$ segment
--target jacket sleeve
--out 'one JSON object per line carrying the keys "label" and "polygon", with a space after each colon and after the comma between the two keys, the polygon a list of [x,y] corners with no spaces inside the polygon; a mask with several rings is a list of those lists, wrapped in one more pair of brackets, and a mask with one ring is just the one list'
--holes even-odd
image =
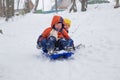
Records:
{"label": "jacket sleeve", "polygon": [[48,27],[50,28],[45,29],[39,38],[38,41],[40,41],[45,38],[49,38],[47,37],[49,36],[52,29],[53,28]]}
{"label": "jacket sleeve", "polygon": [[42,37],[47,38],[49,36],[52,29],[50,26],[49,28],[45,29],[42,34]]}
{"label": "jacket sleeve", "polygon": [[62,32],[63,36],[67,39],[70,39],[70,37],[65,29],[63,29]]}

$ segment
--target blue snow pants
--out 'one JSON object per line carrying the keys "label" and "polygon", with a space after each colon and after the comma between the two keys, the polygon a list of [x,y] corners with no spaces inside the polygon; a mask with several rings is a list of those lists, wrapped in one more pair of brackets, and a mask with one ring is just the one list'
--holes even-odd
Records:
{"label": "blue snow pants", "polygon": [[57,41],[55,37],[54,36],[50,36],[47,40],[46,38],[42,39],[42,41],[37,41],[38,46],[42,47],[42,49],[46,54],[48,51],[49,50],[57,48],[56,47],[60,50],[63,50],[68,47],[72,47],[73,45],[73,40],[71,39],[65,40],[67,39],[62,38]]}

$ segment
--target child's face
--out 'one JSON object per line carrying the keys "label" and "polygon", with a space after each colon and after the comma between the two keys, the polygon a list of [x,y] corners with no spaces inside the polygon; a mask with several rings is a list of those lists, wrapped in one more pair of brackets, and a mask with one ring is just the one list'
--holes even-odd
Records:
{"label": "child's face", "polygon": [[61,30],[62,26],[62,23],[59,23],[55,25],[55,27],[57,30]]}
{"label": "child's face", "polygon": [[65,30],[66,28],[68,30],[70,26],[69,24],[65,24],[64,28],[65,26]]}

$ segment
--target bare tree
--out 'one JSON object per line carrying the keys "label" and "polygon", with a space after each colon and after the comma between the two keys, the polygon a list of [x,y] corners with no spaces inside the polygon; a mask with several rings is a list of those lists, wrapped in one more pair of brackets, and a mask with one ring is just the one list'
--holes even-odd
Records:
{"label": "bare tree", "polygon": [[17,3],[17,10],[19,13],[19,6],[20,0],[18,0]]}
{"label": "bare tree", "polygon": [[14,16],[14,0],[11,0],[11,15]]}
{"label": "bare tree", "polygon": [[2,17],[2,0],[0,0],[0,17]]}
{"label": "bare tree", "polygon": [[13,15],[14,17],[14,0],[6,0],[6,21],[8,21],[8,19],[12,17]]}
{"label": "bare tree", "polygon": [[57,7],[58,7],[57,0],[55,0],[55,4],[56,14],[58,12]]}
{"label": "bare tree", "polygon": [[24,9],[25,13],[29,13],[33,8],[33,4],[31,0],[25,0],[24,7]]}
{"label": "bare tree", "polygon": [[6,20],[7,22],[10,17],[9,10],[9,0],[6,0]]}
{"label": "bare tree", "polygon": [[6,9],[5,4],[5,0],[3,0],[2,5],[3,17],[7,16],[6,15]]}
{"label": "bare tree", "polygon": [[73,9],[73,12],[77,12],[76,0],[71,0],[72,4],[72,5],[69,11],[70,13]]}
{"label": "bare tree", "polygon": [[25,0],[24,6],[24,10],[26,14],[27,13],[30,12],[29,1],[30,0]]}
{"label": "bare tree", "polygon": [[36,0],[35,2],[34,13],[36,11],[38,6],[39,0]]}
{"label": "bare tree", "polygon": [[120,7],[119,2],[119,0],[116,0],[116,4],[115,4],[114,8],[116,8]]}
{"label": "bare tree", "polygon": [[81,11],[86,11],[87,9],[87,0],[79,0],[81,3]]}

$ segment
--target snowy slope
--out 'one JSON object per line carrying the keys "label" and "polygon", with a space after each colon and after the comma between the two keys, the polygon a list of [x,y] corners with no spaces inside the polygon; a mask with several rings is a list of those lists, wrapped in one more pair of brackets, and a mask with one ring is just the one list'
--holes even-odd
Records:
{"label": "snowy slope", "polygon": [[58,13],[58,15],[69,18],[72,20],[72,26],[70,29],[70,34],[71,36],[74,40],[76,45],[80,43],[85,44],[85,48],[82,48],[76,52],[72,59],[68,60],[56,61],[51,61],[45,57],[41,55],[40,51],[36,49],[36,41],[39,35],[44,29],[50,25],[52,17],[56,14],[29,14],[25,16],[20,18],[20,17],[15,18],[13,21],[9,21],[8,23],[4,22],[0,23],[0,29],[2,29],[4,33],[2,36],[0,33],[0,80],[120,80],[120,36],[119,38],[120,30],[120,8],[116,9],[113,9],[113,4],[102,4],[100,5],[90,5],[88,11],[83,13],[82,12],[69,14],[67,11]]}

